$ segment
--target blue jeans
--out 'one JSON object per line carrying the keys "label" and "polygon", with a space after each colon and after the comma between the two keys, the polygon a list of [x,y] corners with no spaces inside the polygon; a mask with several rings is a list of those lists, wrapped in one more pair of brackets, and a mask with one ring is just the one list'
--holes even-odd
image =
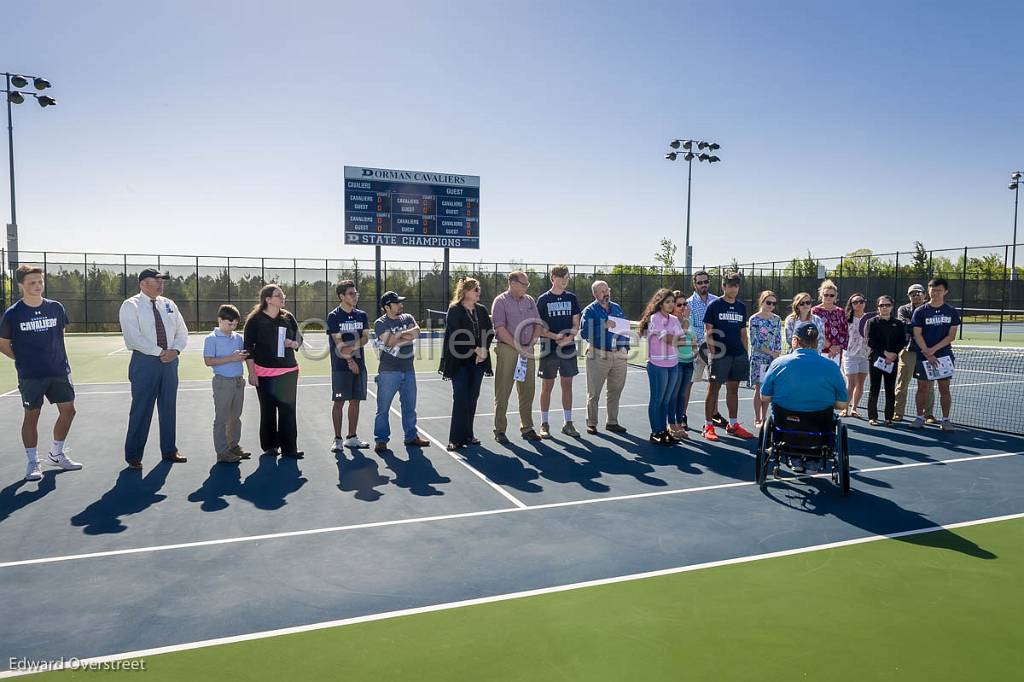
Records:
{"label": "blue jeans", "polygon": [[650,390],[650,395],[648,411],[652,433],[659,433],[667,430],[667,417],[670,407],[670,402],[673,397],[671,392],[676,380],[678,372],[678,365],[669,368],[661,367],[648,363],[647,368]]}
{"label": "blue jeans", "polygon": [[674,424],[681,424],[686,415],[687,404],[686,403],[686,392],[691,382],[694,371],[694,366],[693,362],[685,363],[680,362],[677,366],[678,370],[668,413],[668,422]]}
{"label": "blue jeans", "polygon": [[417,438],[416,417],[417,388],[415,370],[389,371],[380,372],[375,379],[377,386],[377,405],[374,430],[374,438],[376,442],[388,442],[391,432],[389,413],[395,394],[399,394],[405,443]]}
{"label": "blue jeans", "polygon": [[132,399],[124,451],[126,462],[141,461],[149,433],[154,407],[158,407],[158,413],[161,454],[165,457],[176,453],[176,394],[178,386],[178,358],[166,364],[157,357],[133,351],[130,361],[128,373]]}

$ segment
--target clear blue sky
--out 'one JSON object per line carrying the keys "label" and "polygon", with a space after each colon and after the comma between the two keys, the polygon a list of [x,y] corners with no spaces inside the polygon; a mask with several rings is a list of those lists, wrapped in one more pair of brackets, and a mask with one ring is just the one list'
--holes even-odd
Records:
{"label": "clear blue sky", "polygon": [[[650,262],[661,236],[683,243],[686,165],[663,160],[667,142],[676,136],[720,141],[722,164],[694,166],[693,219],[695,263],[784,259],[808,251],[827,257],[865,246],[878,251],[909,248],[915,238],[932,247],[1009,242],[1012,228],[1012,194],[1006,187],[1010,170],[1024,166],[1024,7],[1018,2],[701,2],[188,2],[62,1],[8,3],[2,69],[48,76],[60,106],[43,110],[28,102],[14,111],[22,249],[372,258],[372,248],[343,246],[342,167],[348,164],[481,175],[482,249],[453,253],[453,259],[585,263]],[[440,259],[440,250],[384,249],[387,259]]]}

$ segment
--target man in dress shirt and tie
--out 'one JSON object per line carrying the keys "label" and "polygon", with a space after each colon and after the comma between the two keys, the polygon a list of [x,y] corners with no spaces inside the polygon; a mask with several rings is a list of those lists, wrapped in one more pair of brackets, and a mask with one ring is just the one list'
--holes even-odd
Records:
{"label": "man in dress shirt and tie", "polygon": [[155,404],[159,412],[160,448],[163,459],[170,462],[183,462],[188,461],[178,451],[176,444],[176,394],[178,386],[178,357],[187,344],[188,330],[175,303],[162,296],[165,281],[171,276],[148,267],[139,273],[139,294],[124,301],[120,307],[119,318],[126,347],[132,353],[129,366],[132,400],[125,446],[125,458],[130,468],[140,470]]}

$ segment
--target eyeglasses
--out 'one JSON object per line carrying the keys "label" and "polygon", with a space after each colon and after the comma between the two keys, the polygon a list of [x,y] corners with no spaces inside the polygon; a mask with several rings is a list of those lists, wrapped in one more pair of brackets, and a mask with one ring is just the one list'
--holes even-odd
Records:
{"label": "eyeglasses", "polygon": [[891,308],[893,304],[889,303],[880,303],[876,306],[879,308]]}
{"label": "eyeglasses", "polygon": [[516,279],[512,281],[523,286],[529,286],[529,282],[525,282],[521,280]]}
{"label": "eyeglasses", "polygon": [[278,292],[271,295],[270,298],[278,298],[285,299],[285,296],[283,292]]}
{"label": "eyeglasses", "polygon": [[778,303],[776,302],[778,301],[768,300],[764,302],[764,304],[770,306],[774,306]]}

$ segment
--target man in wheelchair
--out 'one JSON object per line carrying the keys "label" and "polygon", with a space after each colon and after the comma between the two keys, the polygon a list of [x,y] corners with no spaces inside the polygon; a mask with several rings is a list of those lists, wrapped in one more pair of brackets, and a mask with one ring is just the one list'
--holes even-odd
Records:
{"label": "man in wheelchair", "polygon": [[[814,324],[807,322],[798,326],[795,331],[798,347],[795,352],[779,357],[770,364],[761,386],[761,400],[771,403],[773,421],[783,432],[781,446],[787,438],[792,441],[790,450],[798,452],[802,448],[812,447],[824,440],[823,435],[833,432],[835,428],[834,410],[847,408],[848,396],[844,379],[836,363],[817,352],[818,330]],[[805,457],[790,456],[790,466],[795,473],[805,472]],[[821,460],[813,459],[815,465]]]}

